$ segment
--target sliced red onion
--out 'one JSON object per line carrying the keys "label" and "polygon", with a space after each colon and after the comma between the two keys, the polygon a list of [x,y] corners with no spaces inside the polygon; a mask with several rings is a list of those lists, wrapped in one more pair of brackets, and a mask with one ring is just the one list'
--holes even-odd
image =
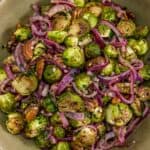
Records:
{"label": "sliced red onion", "polygon": [[70,11],[72,8],[69,6],[65,4],[57,4],[59,5],[55,5],[52,7],[50,9],[46,14],[47,15],[51,18],[53,16],[57,13],[59,13],[64,11],[67,12],[65,11]]}
{"label": "sliced red onion", "polygon": [[9,64],[6,64],[4,67],[6,73],[8,78],[11,80],[13,80],[15,77],[16,76],[12,73],[11,68]]}
{"label": "sliced red onion", "polygon": [[75,4],[70,0],[51,0],[51,3],[54,4],[63,4],[67,5],[71,7],[75,7]]}
{"label": "sliced red onion", "polygon": [[11,80],[12,79],[7,78],[9,79],[6,79],[1,82],[0,83],[0,93],[5,93],[6,92],[5,88],[7,85]]}
{"label": "sliced red onion", "polygon": [[85,116],[84,113],[80,113],[72,112],[66,112],[65,115],[67,117],[71,119],[72,119],[80,121],[84,120]]}
{"label": "sliced red onion", "polygon": [[66,137],[64,138],[57,138],[58,141],[66,141],[71,142],[73,139],[73,137]]}
{"label": "sliced red onion", "polygon": [[94,28],[90,31],[92,31],[94,37],[94,41],[99,45],[99,47],[103,49],[105,46],[105,41],[100,34],[96,28]]}
{"label": "sliced red onion", "polygon": [[135,59],[131,61],[131,65],[137,70],[139,70],[143,68],[144,66],[144,65],[143,61],[142,61],[138,59]]}
{"label": "sliced red onion", "polygon": [[117,41],[116,39],[112,41],[111,40],[110,44],[117,48],[120,48],[127,45],[127,40],[125,39],[121,39],[123,40]]}
{"label": "sliced red onion", "polygon": [[58,113],[60,114],[60,117],[64,128],[67,128],[69,125],[69,123],[66,117],[65,118],[65,114],[62,112]]}
{"label": "sliced red onion", "polygon": [[47,84],[45,84],[42,91],[41,90],[41,95],[42,97],[46,97],[48,95],[49,89],[49,85]]}
{"label": "sliced red onion", "polygon": [[97,91],[94,91],[90,94],[86,94],[81,91],[77,88],[75,83],[73,82],[72,84],[73,88],[75,91],[77,93],[81,96],[85,98],[93,98],[97,95]]}
{"label": "sliced red onion", "polygon": [[117,130],[118,138],[119,142],[122,144],[126,143],[125,142],[126,128],[124,127],[120,127],[118,130],[117,128],[118,132]]}

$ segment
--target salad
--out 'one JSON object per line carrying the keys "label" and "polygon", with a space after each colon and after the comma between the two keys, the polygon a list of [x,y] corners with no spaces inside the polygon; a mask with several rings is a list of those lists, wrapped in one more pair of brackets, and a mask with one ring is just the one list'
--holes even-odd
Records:
{"label": "salad", "polygon": [[42,5],[38,3],[32,5],[33,10],[33,14],[29,19],[27,24],[18,24],[7,45],[7,48],[11,55],[4,59],[3,65],[0,69],[0,110],[5,113],[6,117],[5,124],[8,131],[13,135],[20,134],[29,139],[33,139],[39,148],[46,150],[109,150],[115,147],[124,146],[129,136],[137,126],[149,115],[150,111],[149,103],[150,97],[150,88],[147,83],[150,79],[150,66],[144,63],[144,56],[148,53],[149,49],[147,38],[149,31],[148,26],[141,26],[136,23],[135,15],[125,8],[109,0],[104,0],[100,1],[96,0],[52,0],[46,5]]}

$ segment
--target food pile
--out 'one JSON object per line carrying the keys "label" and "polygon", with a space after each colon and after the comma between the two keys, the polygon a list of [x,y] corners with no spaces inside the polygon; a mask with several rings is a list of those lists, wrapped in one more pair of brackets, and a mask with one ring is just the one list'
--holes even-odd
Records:
{"label": "food pile", "polygon": [[147,38],[149,31],[148,26],[140,26],[135,23],[135,15],[123,7],[111,1],[105,0],[100,1],[74,0],[52,0],[46,5],[34,4],[33,7],[34,12],[26,25],[19,24],[16,29],[6,47],[11,54],[3,61],[3,67],[0,68],[0,110],[7,115],[6,124],[7,130],[12,134],[22,134],[27,138],[33,139],[40,149],[53,150],[109,150],[114,147],[124,146],[126,140],[140,122],[149,115],[150,87],[146,84],[150,77],[150,66],[145,64],[143,59],[149,50]]}

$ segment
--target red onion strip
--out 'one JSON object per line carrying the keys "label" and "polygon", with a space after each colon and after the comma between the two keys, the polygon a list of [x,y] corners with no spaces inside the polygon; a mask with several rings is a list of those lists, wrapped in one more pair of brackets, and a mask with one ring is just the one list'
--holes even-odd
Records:
{"label": "red onion strip", "polygon": [[60,117],[64,128],[67,128],[69,125],[69,123],[66,117],[65,118],[65,114],[62,112],[60,112]]}
{"label": "red onion strip", "polygon": [[54,4],[63,4],[67,5],[71,7],[75,7],[75,4],[70,0],[51,0],[51,3]]}

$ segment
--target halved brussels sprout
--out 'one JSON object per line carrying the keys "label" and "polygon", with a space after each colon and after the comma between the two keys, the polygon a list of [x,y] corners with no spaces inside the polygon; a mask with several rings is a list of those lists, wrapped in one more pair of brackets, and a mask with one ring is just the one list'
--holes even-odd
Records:
{"label": "halved brussels sprout", "polygon": [[54,31],[48,31],[47,35],[49,39],[53,40],[59,43],[63,43],[64,40],[67,36],[67,32],[65,31],[56,31],[52,30]]}
{"label": "halved brussels sprout", "polygon": [[55,65],[47,65],[45,68],[43,75],[45,81],[49,83],[53,83],[59,80],[60,80],[60,79],[62,75],[62,71]]}
{"label": "halved brussels sprout", "polygon": [[52,125],[61,124],[62,122],[60,116],[61,115],[57,112],[52,115],[50,120]]}
{"label": "halved brussels sprout", "polygon": [[15,97],[13,94],[9,93],[4,93],[6,94],[1,94],[0,97],[0,110],[6,113],[11,112],[12,111],[14,107],[16,102]]}
{"label": "halved brussels sprout", "polygon": [[108,45],[104,48],[104,52],[108,57],[113,58],[117,58],[117,57],[119,53],[117,49],[113,46],[112,45]]}
{"label": "halved brussels sprout", "polygon": [[150,87],[140,87],[137,92],[137,93],[139,100],[144,101],[150,101]]}
{"label": "halved brussels sprout", "polygon": [[64,138],[65,136],[65,131],[62,127],[58,126],[55,126],[53,130],[53,133],[56,138]]}
{"label": "halved brussels sprout", "polygon": [[82,67],[85,61],[83,50],[78,47],[70,47],[66,49],[65,49],[63,53],[63,60],[66,65],[74,68]]}
{"label": "halved brussels sprout", "polygon": [[4,69],[0,67],[0,82],[1,82],[7,78],[7,75]]}
{"label": "halved brussels sprout", "polygon": [[67,142],[58,142],[54,150],[71,150],[70,147],[69,143]]}
{"label": "halved brussels sprout", "polygon": [[75,5],[79,7],[84,7],[85,3],[85,0],[74,0]]}
{"label": "halved brussels sprout", "polygon": [[68,47],[73,47],[78,45],[78,37],[76,36],[69,36],[67,37],[66,37],[65,41],[65,45]]}
{"label": "halved brussels sprout", "polygon": [[136,28],[136,27],[135,23],[131,20],[122,20],[118,23],[117,27],[121,34],[124,36],[128,37],[134,35]]}
{"label": "halved brussels sprout", "polygon": [[48,122],[47,118],[41,115],[39,116],[38,116],[33,120],[32,121],[27,123],[25,130],[25,133],[26,137],[31,138],[37,137],[43,130],[44,132],[44,130],[46,127],[48,123]]}
{"label": "halved brussels sprout", "polygon": [[122,103],[119,103],[115,104],[109,104],[107,108],[106,109],[106,120],[109,124],[117,126],[120,126],[118,127],[126,125],[132,118],[133,115],[131,110],[127,104]]}
{"label": "halved brussels sprout", "polygon": [[142,69],[139,70],[139,75],[145,80],[150,80],[150,66],[149,65],[145,65]]}
{"label": "halved brussels sprout", "polygon": [[20,95],[24,96],[29,95],[34,92],[37,88],[38,84],[38,82],[37,78],[33,75],[19,75],[21,76],[17,76],[12,82],[12,86]]}
{"label": "halved brussels sprout", "polygon": [[102,137],[106,132],[106,126],[102,123],[100,124],[98,124],[97,128],[99,137]]}
{"label": "halved brussels sprout", "polygon": [[144,38],[148,36],[149,32],[149,27],[147,26],[139,26],[141,27],[137,27],[136,30],[135,37],[138,38]]}
{"label": "halved brussels sprout", "polygon": [[58,101],[57,102],[59,111],[62,112],[80,112],[84,111],[84,103],[81,97],[78,95],[76,93],[67,91],[68,92],[65,92],[58,97]]}
{"label": "halved brussels sprout", "polygon": [[93,41],[91,35],[89,34],[85,34],[85,35],[80,37],[79,42],[79,46],[83,47],[87,45],[88,44],[89,44]]}
{"label": "halved brussels sprout", "polygon": [[8,116],[8,119],[6,121],[6,126],[8,131],[12,134],[19,134],[24,127],[24,122],[22,114],[15,112],[8,114],[7,118]]}

